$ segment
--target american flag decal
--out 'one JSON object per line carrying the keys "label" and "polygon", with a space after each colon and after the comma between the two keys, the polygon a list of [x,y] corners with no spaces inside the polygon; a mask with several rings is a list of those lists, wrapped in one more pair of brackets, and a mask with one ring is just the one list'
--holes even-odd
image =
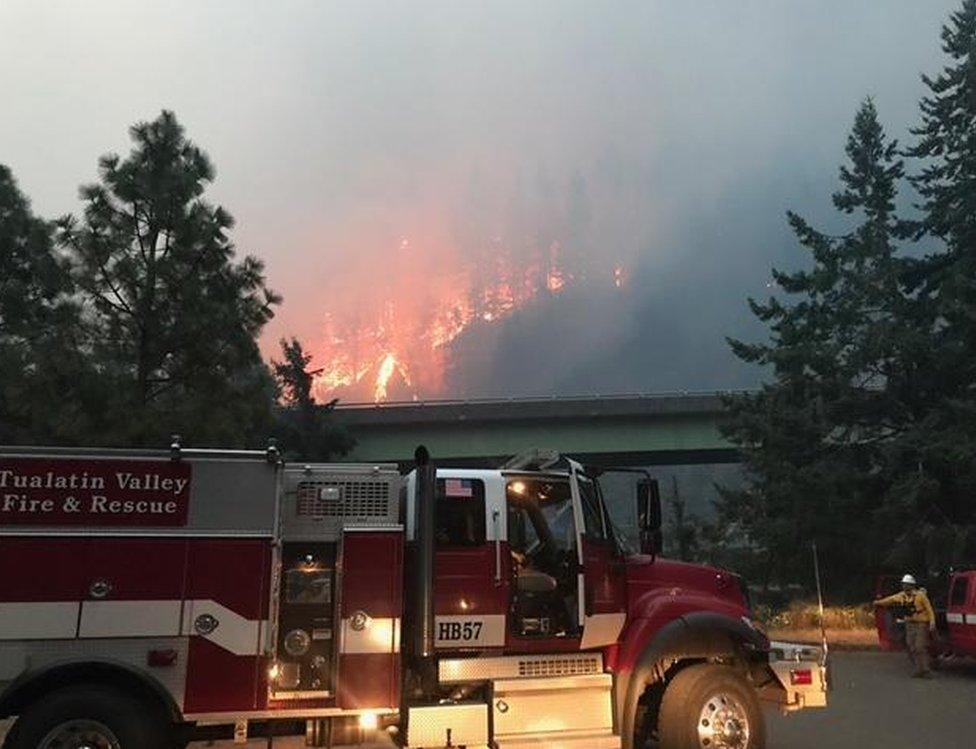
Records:
{"label": "american flag decal", "polygon": [[473,488],[470,480],[460,479],[446,479],[445,484],[445,495],[454,498],[469,498],[473,497]]}

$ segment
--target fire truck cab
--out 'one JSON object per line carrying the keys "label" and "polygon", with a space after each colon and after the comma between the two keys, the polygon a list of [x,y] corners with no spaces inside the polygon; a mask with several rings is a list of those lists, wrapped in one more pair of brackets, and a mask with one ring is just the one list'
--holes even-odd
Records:
{"label": "fire truck cab", "polygon": [[976,569],[954,570],[950,576],[944,632],[947,653],[954,655],[962,655],[976,658]]}
{"label": "fire truck cab", "polygon": [[175,443],[169,452],[0,448],[0,716],[16,717],[4,749],[169,749],[200,738],[304,733],[309,746],[355,744],[382,730],[402,747],[609,748],[763,747],[762,698],[791,711],[826,704],[826,656],[817,649],[769,642],[752,621],[745,584],[730,572],[660,558],[660,508],[654,483],[639,475],[626,498],[641,529],[641,550],[629,550],[612,523],[600,474],[570,460],[536,453],[496,470],[435,467],[418,451],[418,468],[403,477],[394,465],[285,465],[273,447],[264,452],[187,450]]}

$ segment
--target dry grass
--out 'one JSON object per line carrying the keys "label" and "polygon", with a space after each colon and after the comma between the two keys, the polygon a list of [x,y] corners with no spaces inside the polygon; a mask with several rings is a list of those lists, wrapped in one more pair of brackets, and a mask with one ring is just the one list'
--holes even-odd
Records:
{"label": "dry grass", "polygon": [[[856,606],[837,606],[825,607],[823,619],[828,643],[834,647],[862,649],[879,647],[872,605]],[[819,609],[816,603],[797,601],[784,609],[776,610],[760,607],[756,613],[771,639],[816,644],[821,642],[821,627]]]}
{"label": "dry grass", "polygon": [[[826,629],[827,639],[830,646],[841,649],[871,649],[879,647],[876,629]],[[819,629],[768,629],[767,634],[771,640],[775,640],[819,645],[821,641],[821,633]]]}
{"label": "dry grass", "polygon": [[[819,630],[821,626],[819,611],[817,603],[797,601],[791,604],[788,608],[777,611],[760,607],[756,612],[759,619],[770,630]],[[874,629],[875,625],[873,606],[869,605],[859,606],[837,606],[825,607],[823,625],[829,630],[855,630]]]}

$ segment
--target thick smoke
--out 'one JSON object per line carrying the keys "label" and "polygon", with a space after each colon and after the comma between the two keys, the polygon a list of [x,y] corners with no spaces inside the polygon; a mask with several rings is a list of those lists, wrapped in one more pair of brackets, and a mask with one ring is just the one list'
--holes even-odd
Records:
{"label": "thick smoke", "polygon": [[[388,397],[640,391],[744,386],[757,379],[728,355],[724,335],[756,335],[743,297],[766,294],[770,264],[794,265],[802,260],[784,225],[784,211],[792,207],[818,221],[833,221],[828,202],[847,129],[860,98],[872,94],[894,135],[904,139],[922,90],[917,73],[939,68],[938,30],[957,0],[865,0],[669,3],[557,0],[447,3],[296,0],[227,10],[223,2],[126,0],[55,4],[8,0],[0,5],[0,79],[6,106],[0,124],[0,160],[9,164],[40,213],[52,216],[77,209],[76,186],[94,178],[98,155],[126,148],[126,126],[172,108],[219,169],[212,195],[238,218],[234,237],[241,249],[265,257],[271,282],[286,300],[262,344],[271,357],[281,335],[298,335],[325,366],[341,352],[355,368],[382,368],[390,344],[396,349]],[[430,325],[450,325],[442,310],[481,304],[506,276],[522,296],[500,321],[476,316],[446,346],[430,348]],[[524,291],[554,267],[565,275],[565,288]],[[372,387],[341,393],[352,399],[371,397]],[[399,358],[421,364],[398,374]]]}
{"label": "thick smoke", "polygon": [[[737,361],[729,351],[725,336],[753,338],[763,333],[743,302],[746,295],[761,296],[770,292],[767,264],[772,256],[789,265],[793,243],[784,223],[779,181],[763,185],[764,174],[743,175],[751,190],[735,190],[708,205],[702,205],[698,216],[661,237],[648,234],[624,256],[625,273],[620,287],[610,283],[605,265],[582,284],[555,298],[546,298],[518,312],[502,327],[473,329],[455,343],[449,390],[456,395],[472,392],[487,395],[609,394],[754,388],[762,373]],[[593,261],[606,263],[607,253],[589,236],[580,242],[584,254]],[[623,236],[615,237],[615,247],[625,246]],[[633,223],[636,237],[642,225],[639,218]]]}

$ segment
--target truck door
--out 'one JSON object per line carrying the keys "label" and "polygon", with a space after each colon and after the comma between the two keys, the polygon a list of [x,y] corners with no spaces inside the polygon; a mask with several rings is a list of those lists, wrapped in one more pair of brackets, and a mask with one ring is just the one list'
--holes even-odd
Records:
{"label": "truck door", "polygon": [[946,619],[948,628],[950,642],[954,651],[970,655],[976,654],[976,587],[973,583],[976,572],[961,572],[953,575],[947,605]]}
{"label": "truck door", "polygon": [[[879,639],[882,649],[889,651],[899,651],[905,649],[905,639],[904,626],[897,623],[894,613],[890,607],[875,607],[874,611],[875,621]],[[875,591],[875,598],[886,597],[898,591],[900,587],[900,582],[898,576],[888,575],[882,575],[876,580]]]}
{"label": "truck door", "polygon": [[539,646],[575,649],[581,631],[582,609],[580,604],[582,549],[580,544],[578,496],[567,474],[530,473],[506,476],[505,494],[507,517],[507,536],[513,583],[512,606],[512,634],[514,638],[535,640]]}
{"label": "truck door", "polygon": [[617,641],[626,619],[626,590],[624,566],[597,483],[585,475],[579,463],[571,462],[571,486],[577,514],[578,541],[580,552],[581,570],[578,576],[580,616],[582,631],[581,649],[606,646]]}
{"label": "truck door", "polygon": [[501,477],[495,474],[438,469],[435,489],[434,588],[435,610],[435,648],[440,649],[482,650],[488,648],[500,648],[505,645],[506,623],[510,591],[510,565],[507,548],[502,549],[500,503],[497,498],[503,494]]}

